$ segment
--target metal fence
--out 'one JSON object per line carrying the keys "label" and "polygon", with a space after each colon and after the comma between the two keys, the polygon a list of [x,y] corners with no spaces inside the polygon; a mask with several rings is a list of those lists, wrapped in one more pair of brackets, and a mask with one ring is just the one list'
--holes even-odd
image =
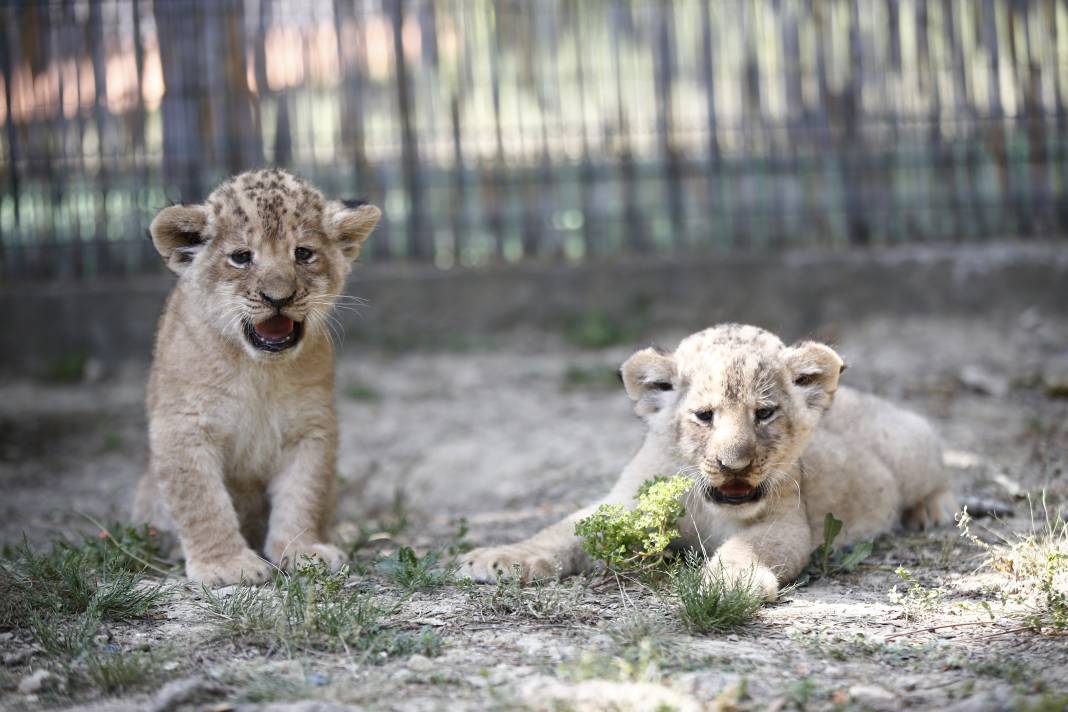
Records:
{"label": "metal fence", "polygon": [[367,258],[419,260],[445,267],[525,260],[578,261],[632,253],[818,245],[874,244],[1068,234],[1066,98],[1068,94],[1068,0],[91,0],[55,0],[1,5],[0,273],[8,278],[86,277],[159,268],[144,230],[155,210],[177,200],[199,200],[225,175],[268,163],[289,166],[337,197],[365,197],[383,206],[386,217]]}

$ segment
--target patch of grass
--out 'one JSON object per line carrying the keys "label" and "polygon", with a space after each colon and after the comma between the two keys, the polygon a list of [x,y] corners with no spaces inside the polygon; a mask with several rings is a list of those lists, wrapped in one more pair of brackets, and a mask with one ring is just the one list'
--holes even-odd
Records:
{"label": "patch of grass", "polygon": [[91,655],[85,663],[83,674],[88,683],[107,694],[112,694],[152,684],[159,675],[157,659],[147,653],[139,652],[115,653]]}
{"label": "patch of grass", "polygon": [[48,364],[43,375],[47,381],[64,384],[78,383],[83,379],[88,361],[88,356],[85,352],[73,351],[55,356]]}
{"label": "patch of grass", "polygon": [[101,619],[98,612],[92,610],[73,616],[61,616],[53,614],[43,617],[35,612],[31,613],[28,625],[37,643],[48,655],[76,658],[93,651],[95,644],[94,638],[101,625]]}
{"label": "patch of grass", "polygon": [[752,575],[732,576],[722,570],[709,576],[703,558],[695,552],[688,552],[686,563],[677,569],[673,577],[677,614],[687,629],[697,633],[720,632],[736,628],[752,620],[763,605],[763,598],[754,585]]}
{"label": "patch of grass", "polygon": [[573,619],[577,610],[577,605],[584,591],[577,578],[566,583],[533,581],[524,587],[521,578],[521,571],[517,565],[511,576],[499,575],[495,587],[488,595],[484,593],[484,587],[478,586],[467,578],[461,585],[466,588],[469,600],[483,617],[515,617],[546,621]]}
{"label": "patch of grass", "polygon": [[888,592],[888,596],[893,603],[901,606],[905,616],[905,620],[915,620],[935,611],[941,606],[946,592],[940,587],[928,588],[919,581],[911,571],[899,566],[895,571],[906,587],[900,591],[896,583]]}
{"label": "patch of grass", "polygon": [[346,384],[343,391],[346,397],[353,400],[372,403],[376,403],[382,400],[381,394],[375,389],[369,385],[359,380],[353,380]]}
{"label": "patch of grass", "polygon": [[785,696],[786,704],[794,708],[803,712],[813,700],[813,696],[817,691],[817,686],[810,677],[805,677],[786,687],[785,692]]}
{"label": "patch of grass", "polygon": [[632,609],[625,617],[602,628],[611,640],[611,646],[605,650],[587,650],[560,670],[564,676],[574,680],[603,679],[622,681],[660,681],[667,670],[695,669],[702,665],[703,661],[687,656],[679,638],[677,626],[670,620],[645,611]]}
{"label": "patch of grass", "polygon": [[1044,491],[1041,497],[1042,521],[1036,524],[1033,513],[1030,532],[999,537],[1000,541],[991,545],[970,532],[971,519],[965,509],[958,522],[962,535],[986,552],[985,567],[1001,573],[1007,580],[1004,590],[1009,600],[1017,604],[1024,613],[1012,616],[1036,632],[1062,634],[1068,631],[1068,525],[1060,511],[1050,512]]}
{"label": "patch of grass", "polygon": [[126,555],[102,541],[88,539],[81,547],[60,541],[47,553],[36,553],[26,541],[12,548],[6,548],[0,559],[0,626],[32,630],[46,649],[73,652],[86,637],[90,638],[101,621],[115,621],[143,617],[162,599],[167,590],[162,584],[149,584],[142,571],[132,571]]}
{"label": "patch of grass", "polygon": [[1038,678],[1031,666],[1010,657],[1002,655],[996,655],[982,659],[968,662],[966,666],[968,670],[978,675],[1004,680],[1013,685],[1033,685]]}
{"label": "patch of grass", "polygon": [[576,388],[610,390],[616,390],[620,385],[617,368],[606,366],[585,367],[576,365],[569,365],[562,376],[562,385],[567,389]]}
{"label": "patch of grass", "polygon": [[667,548],[671,541],[679,536],[677,521],[685,512],[681,499],[693,486],[692,480],[682,475],[669,478],[659,477],[644,483],[638,492],[636,505],[632,510],[621,504],[602,505],[591,515],[576,523],[575,534],[583,538],[582,547],[591,557],[604,562],[611,573],[649,578],[665,571],[671,555]]}
{"label": "patch of grass", "polygon": [[588,349],[598,349],[631,342],[639,336],[644,325],[644,309],[636,309],[632,317],[625,319],[615,318],[602,309],[594,308],[574,315],[565,321],[562,332],[565,339],[571,344]]}
{"label": "patch of grass", "polygon": [[315,688],[303,678],[295,675],[281,674],[274,672],[270,672],[253,676],[249,675],[232,681],[240,689],[237,698],[237,702],[256,704],[265,704],[283,702],[289,702],[313,699]]}
{"label": "patch of grass", "polygon": [[1039,698],[1034,700],[1020,702],[1017,708],[1021,712],[1064,712],[1068,707],[1068,695],[1053,693],[1046,693]]}
{"label": "patch of grass", "polygon": [[813,652],[838,661],[870,660],[889,667],[929,670],[936,660],[944,666],[951,655],[945,648],[932,641],[917,643],[904,639],[890,643],[868,636],[861,632],[856,632],[851,634],[829,633],[820,629],[810,633],[790,632],[790,638]]}
{"label": "patch of grass", "polygon": [[270,583],[261,587],[240,587],[225,597],[205,589],[206,609],[215,619],[219,631],[256,646],[286,651],[290,655],[307,651],[342,652],[365,661],[376,662],[390,657],[420,653],[428,656],[437,654],[441,644],[440,638],[427,627],[417,632],[394,629],[387,620],[396,611],[396,605],[346,585],[348,571],[332,572],[322,563],[314,562],[299,566],[293,574],[278,573]]}
{"label": "patch of grass", "polygon": [[630,682],[657,682],[662,679],[662,662],[659,651],[650,639],[641,639],[634,648],[628,648],[620,654],[615,655],[586,650],[579,658],[560,668],[560,676],[577,681],[596,679]]}
{"label": "patch of grass", "polygon": [[375,566],[375,571],[394,583],[411,591],[440,587],[453,582],[458,566],[455,562],[440,564],[440,555],[432,550],[419,558],[411,547],[402,547],[392,556],[379,560]]}

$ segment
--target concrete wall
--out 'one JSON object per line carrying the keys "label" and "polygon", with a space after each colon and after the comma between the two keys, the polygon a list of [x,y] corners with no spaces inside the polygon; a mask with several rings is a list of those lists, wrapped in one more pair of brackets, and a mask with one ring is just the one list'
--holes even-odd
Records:
{"label": "concrete wall", "polygon": [[[338,313],[346,329],[345,349],[371,344],[397,348],[458,344],[522,327],[558,331],[577,315],[597,311],[612,319],[635,324],[641,332],[677,328],[696,329],[723,320],[754,322],[792,338],[829,325],[848,323],[874,315],[965,314],[1006,318],[1033,306],[1048,313],[1068,315],[1068,245],[1015,243],[953,248],[900,248],[882,250],[710,256],[666,260],[644,259],[571,267],[532,265],[490,269],[445,271],[392,265],[361,265],[350,282],[349,292],[371,300],[359,317],[347,312]],[[0,364],[6,374],[49,372],[59,360],[74,355],[92,358],[105,365],[149,358],[156,318],[174,277],[163,274],[113,282],[55,284],[11,283],[0,286],[6,328],[0,330]]]}

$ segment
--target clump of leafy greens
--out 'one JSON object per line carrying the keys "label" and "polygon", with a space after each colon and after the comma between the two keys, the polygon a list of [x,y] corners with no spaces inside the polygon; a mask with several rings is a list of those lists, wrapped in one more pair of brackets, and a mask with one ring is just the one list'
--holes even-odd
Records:
{"label": "clump of leafy greens", "polygon": [[679,536],[677,521],[684,513],[683,496],[693,487],[693,481],[683,475],[670,478],[658,477],[644,483],[637,493],[637,504],[632,510],[622,504],[603,504],[591,515],[576,523],[576,535],[582,537],[582,548],[593,558],[604,562],[608,570],[618,575],[650,576],[665,570],[671,557],[667,549],[672,540]]}

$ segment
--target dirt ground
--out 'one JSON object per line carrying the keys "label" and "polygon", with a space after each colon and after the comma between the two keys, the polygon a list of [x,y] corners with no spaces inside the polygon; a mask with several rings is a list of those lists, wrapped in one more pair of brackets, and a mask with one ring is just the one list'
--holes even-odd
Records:
{"label": "dirt ground", "polygon": [[[693,635],[682,631],[666,601],[646,591],[569,582],[541,592],[553,600],[542,617],[489,611],[481,601],[493,588],[456,585],[412,594],[393,618],[397,625],[432,628],[443,640],[439,655],[402,657],[371,665],[338,653],[290,657],[257,650],[217,634],[190,587],[179,590],[157,617],[109,630],[117,646],[166,647],[176,653],[161,683],[114,697],[26,696],[14,684],[36,668],[35,656],[16,656],[0,673],[0,708],[29,709],[44,705],[75,709],[179,709],[187,698],[206,709],[256,708],[273,698],[276,709],[771,709],[1065,709],[1068,691],[1068,639],[1015,630],[992,592],[997,573],[979,568],[983,553],[949,528],[925,534],[885,536],[859,571],[817,579],[763,609],[755,621],[728,634]],[[636,344],[591,351],[569,346],[557,335],[530,334],[466,352],[346,352],[338,367],[338,399],[341,424],[339,539],[352,538],[362,522],[387,519],[394,501],[402,502],[408,526],[361,552],[370,559],[403,544],[422,550],[443,547],[466,517],[468,543],[479,545],[521,538],[604,492],[638,445],[643,430],[611,373]],[[928,415],[944,436],[957,489],[966,501],[1011,511],[999,521],[983,520],[981,528],[1008,534],[1030,528],[1032,508],[1025,495],[1045,490],[1051,507],[1068,500],[1068,400],[1048,385],[1068,376],[1068,318],[1028,311],[1008,321],[927,319],[878,320],[827,331],[850,365],[845,383],[879,393]],[[60,533],[94,531],[82,514],[104,521],[122,520],[145,459],[144,365],[86,384],[62,385],[20,381],[0,382],[0,543],[27,539],[41,547]],[[645,624],[656,647],[636,665],[620,649],[620,638]],[[253,695],[239,680],[282,681],[268,694]],[[909,585],[895,572],[899,566],[911,571],[918,586],[910,597],[900,595]],[[659,343],[672,346],[682,334],[650,334]],[[0,639],[0,650],[15,650],[17,641]]]}

